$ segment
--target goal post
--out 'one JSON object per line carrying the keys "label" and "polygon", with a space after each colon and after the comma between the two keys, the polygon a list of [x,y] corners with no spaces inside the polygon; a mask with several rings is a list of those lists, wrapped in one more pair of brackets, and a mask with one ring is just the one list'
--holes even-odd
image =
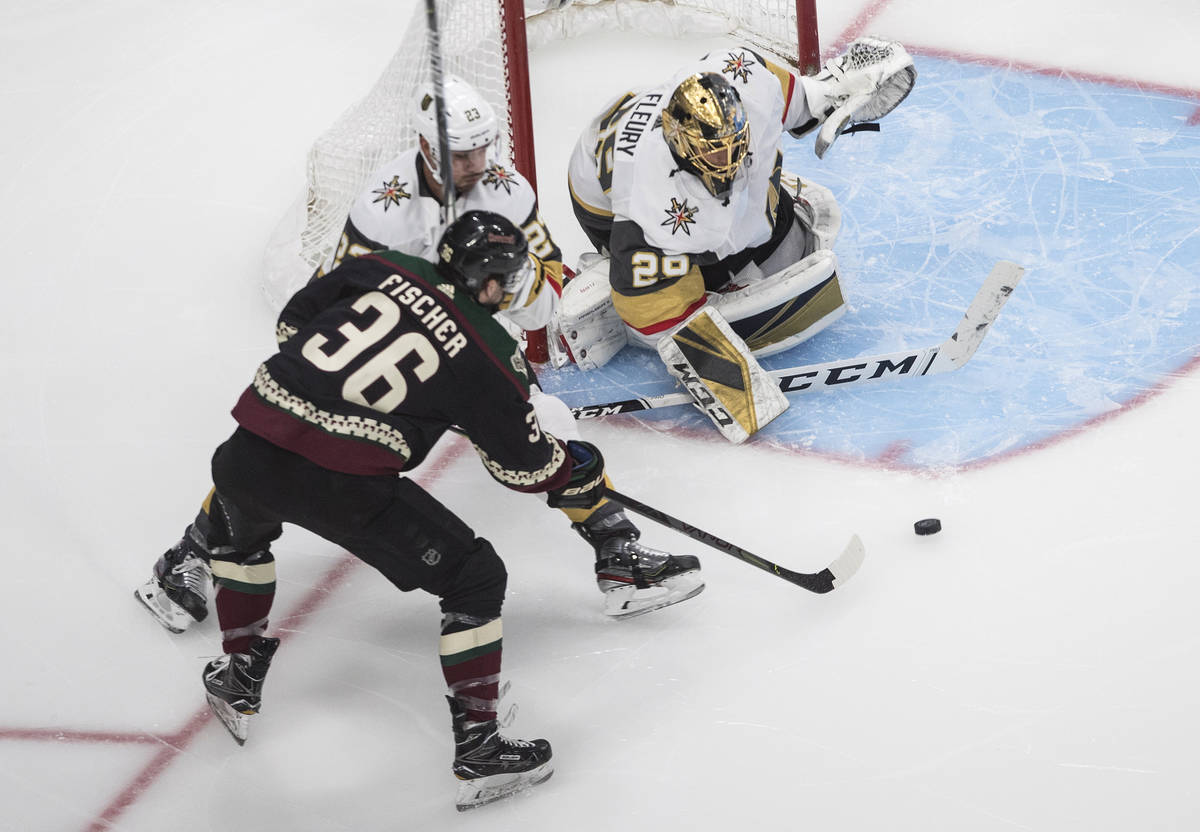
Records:
{"label": "goal post", "polygon": [[[502,123],[496,152],[499,159],[521,172],[537,190],[537,175],[528,54],[543,43],[606,31],[662,32],[666,36],[728,34],[763,49],[809,73],[817,69],[819,57],[814,0],[437,0],[443,71],[469,81],[494,108]],[[276,228],[268,244],[264,268],[263,288],[273,308],[279,309],[335,251],[350,206],[374,170],[416,143],[417,131],[411,114],[417,89],[430,78],[430,60],[424,6],[418,2],[394,56],[367,95],[343,113],[312,145],[306,163],[307,182],[303,193]],[[533,361],[546,361],[544,338],[527,333],[527,348]]]}

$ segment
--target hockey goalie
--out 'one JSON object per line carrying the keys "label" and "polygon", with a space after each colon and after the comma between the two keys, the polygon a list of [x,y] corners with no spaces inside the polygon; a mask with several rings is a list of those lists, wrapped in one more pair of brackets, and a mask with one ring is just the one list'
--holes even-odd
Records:
{"label": "hockey goalie", "polygon": [[818,333],[843,314],[845,307],[832,247],[840,230],[841,212],[829,189],[782,170],[782,133],[799,138],[816,130],[815,153],[820,159],[841,133],[885,116],[909,94],[917,73],[901,44],[862,37],[815,75],[808,78],[746,46],[710,53],[655,88],[618,95],[591,121],[576,145],[569,166],[568,180],[575,216],[598,253],[582,257],[578,274],[565,288],[550,342],[563,344],[583,370],[602,366],[627,344],[653,349],[727,439],[740,443],[786,410],[789,403],[755,359],[785,350]]}

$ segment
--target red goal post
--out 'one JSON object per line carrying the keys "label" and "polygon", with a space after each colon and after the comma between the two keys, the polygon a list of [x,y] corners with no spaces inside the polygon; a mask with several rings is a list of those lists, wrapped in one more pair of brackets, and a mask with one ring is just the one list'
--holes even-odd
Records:
{"label": "red goal post", "polygon": [[[444,71],[466,79],[490,102],[503,122],[497,155],[522,173],[537,190],[537,174],[527,53],[542,43],[602,31],[653,31],[672,36],[729,34],[764,49],[811,74],[820,66],[814,0],[572,0],[563,5],[561,0],[438,0],[439,26]],[[264,266],[264,292],[277,310],[334,251],[351,204],[372,171],[417,142],[411,112],[413,97],[430,72],[424,4],[418,2],[399,48],[372,89],[315,141],[308,155],[306,189],[272,234]],[[527,333],[527,353],[537,363],[547,360],[544,333]]]}

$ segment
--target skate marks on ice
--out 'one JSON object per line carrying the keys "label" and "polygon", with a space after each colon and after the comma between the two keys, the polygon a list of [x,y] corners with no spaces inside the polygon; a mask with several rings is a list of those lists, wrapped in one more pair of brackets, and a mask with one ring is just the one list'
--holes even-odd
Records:
{"label": "skate marks on ice", "polygon": [[[763,361],[768,370],[894,351],[939,341],[955,324],[991,266],[999,260],[1017,261],[1029,271],[977,353],[962,371],[901,385],[878,385],[793,399],[791,408],[763,431],[758,441],[859,462],[932,471],[972,466],[1054,441],[1143,399],[1195,364],[1200,340],[1200,291],[1191,270],[1200,257],[1200,130],[1188,123],[1195,108],[1188,98],[1091,81],[917,56],[920,82],[879,133],[851,136],[819,163],[806,142],[787,143],[785,165],[831,187],[842,206],[843,227],[835,248],[849,311],[838,323],[798,347]],[[571,368],[547,374],[546,386],[572,405],[672,392],[655,356],[628,348],[604,369],[583,374]],[[610,419],[638,419],[662,429],[703,435],[712,431],[700,414],[679,408]]]}

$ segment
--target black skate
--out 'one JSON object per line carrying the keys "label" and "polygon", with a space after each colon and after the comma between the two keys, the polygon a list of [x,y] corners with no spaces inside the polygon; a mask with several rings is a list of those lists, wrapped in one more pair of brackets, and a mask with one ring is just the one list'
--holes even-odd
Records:
{"label": "black skate", "polygon": [[162,625],[173,633],[183,633],[192,622],[203,621],[207,615],[207,593],[211,575],[210,568],[205,558],[193,550],[185,538],[161,556],[154,565],[151,579],[135,590],[135,596]]}
{"label": "black skate", "polygon": [[456,808],[461,812],[493,802],[531,788],[544,782],[553,774],[551,745],[546,739],[526,740],[511,739],[500,735],[498,721],[476,722],[470,721],[462,707],[453,697],[446,697],[450,706],[456,748],[452,771],[460,782],[456,798]]}
{"label": "black skate", "polygon": [[209,707],[241,746],[247,737],[250,718],[259,713],[263,684],[273,656],[279,645],[279,638],[256,637],[251,644],[248,653],[227,654],[207,664],[202,675]]}
{"label": "black skate", "polygon": [[606,505],[589,518],[587,525],[577,524],[572,525],[596,549],[596,583],[605,596],[605,614],[616,617],[632,617],[687,600],[699,594],[704,588],[698,557],[687,555],[674,555],[645,546],[638,542],[640,533],[619,508],[609,509]]}

